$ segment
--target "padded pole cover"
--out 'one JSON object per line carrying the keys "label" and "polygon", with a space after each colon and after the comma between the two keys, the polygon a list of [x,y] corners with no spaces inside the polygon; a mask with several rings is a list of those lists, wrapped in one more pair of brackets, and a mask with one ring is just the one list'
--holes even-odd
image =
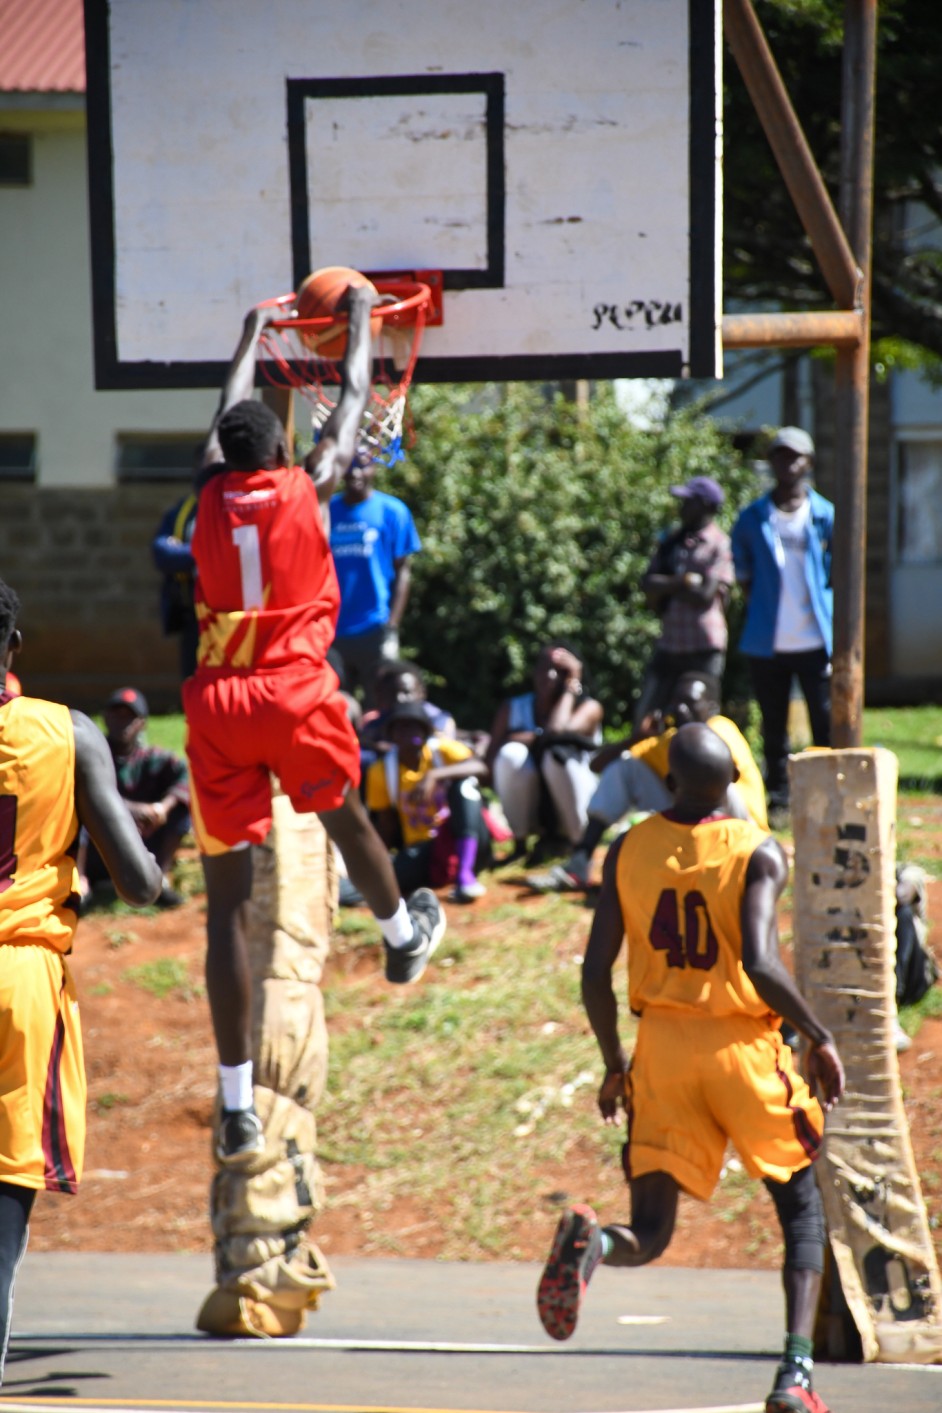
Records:
{"label": "padded pole cover", "polygon": [[[827,1118],[824,1150],[815,1166],[823,1197],[834,1266],[866,1360],[931,1363],[942,1361],[942,1287],[912,1151],[893,1036],[895,1011],[895,833],[897,760],[883,748],[805,752],[790,759],[791,807],[795,843],[794,902],[796,975],[801,991],[834,1037],[846,1070],[846,1095]],[[839,1357],[848,1353],[839,1311],[830,1309],[818,1321],[823,1356]]]}
{"label": "padded pole cover", "polygon": [[329,946],[336,892],[332,849],[315,814],[297,815],[284,795],[275,795],[272,828],[264,844],[253,849],[253,887],[247,931],[253,986],[254,1101],[265,1131],[266,1148],[248,1168],[235,1171],[218,1166],[209,1195],[217,1284],[200,1309],[196,1327],[213,1335],[275,1337],[293,1335],[304,1326],[307,1310],[317,1308],[321,1293],[336,1284],[325,1259],[308,1232],[322,1205],[322,1182],[316,1158],[316,1109],[326,1082],[328,1044],[320,982]]}

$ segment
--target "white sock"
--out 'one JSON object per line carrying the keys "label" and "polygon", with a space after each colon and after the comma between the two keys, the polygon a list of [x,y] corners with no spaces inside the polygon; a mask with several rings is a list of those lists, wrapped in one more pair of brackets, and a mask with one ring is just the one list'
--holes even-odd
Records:
{"label": "white sock", "polygon": [[614,1248],[614,1240],[603,1228],[601,1232],[602,1256],[603,1261],[609,1255]]}
{"label": "white sock", "polygon": [[404,899],[400,898],[396,913],[389,919],[376,918],[386,942],[392,948],[408,949],[415,941],[415,930]]}
{"label": "white sock", "polygon": [[248,1109],[253,1105],[253,1065],[251,1059],[236,1066],[218,1065],[223,1108],[227,1110]]}

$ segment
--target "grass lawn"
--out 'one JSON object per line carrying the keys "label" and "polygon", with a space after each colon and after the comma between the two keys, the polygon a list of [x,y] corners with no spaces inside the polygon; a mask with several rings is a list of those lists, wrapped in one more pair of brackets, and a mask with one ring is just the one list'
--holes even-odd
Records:
{"label": "grass lawn", "polygon": [[864,711],[864,745],[883,746],[893,751],[899,760],[900,792],[922,793],[942,788],[942,706],[931,705],[915,707],[887,708],[869,708]]}

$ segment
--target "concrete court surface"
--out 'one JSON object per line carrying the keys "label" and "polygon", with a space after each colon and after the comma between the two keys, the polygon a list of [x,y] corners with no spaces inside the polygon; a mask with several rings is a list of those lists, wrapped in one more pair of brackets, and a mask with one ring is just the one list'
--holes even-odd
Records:
{"label": "concrete court surface", "polygon": [[[557,1345],[543,1333],[534,1309],[537,1265],[505,1263],[462,1264],[390,1259],[336,1259],[337,1286],[297,1339],[273,1342],[212,1340],[195,1332],[193,1319],[212,1282],[209,1256],[27,1254],[17,1282],[12,1335],[0,1410],[204,1410],[239,1413],[243,1410],[301,1413],[305,1410],[471,1410],[486,1413],[761,1413],[783,1335],[780,1283],[775,1272],[687,1270],[654,1266],[637,1272],[597,1271],[576,1334],[567,1344]],[[942,1368],[818,1364],[816,1386],[834,1413],[937,1413],[942,1406]]]}

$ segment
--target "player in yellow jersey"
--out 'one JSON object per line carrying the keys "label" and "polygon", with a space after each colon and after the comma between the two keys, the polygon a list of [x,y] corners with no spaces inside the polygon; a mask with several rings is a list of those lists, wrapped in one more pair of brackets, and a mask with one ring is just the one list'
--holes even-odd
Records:
{"label": "player in yellow jersey", "polygon": [[6,675],[21,640],[15,625],[19,603],[15,592],[0,580],[0,1043],[0,1382],[9,1337],[15,1276],[25,1250],[31,1205],[38,1189],[75,1193],[80,1180],[84,1155],[86,1087],[76,992],[64,957],[72,948],[80,899],[75,861],[80,823],[85,826],[106,864],[120,896],[129,904],[144,905],[155,900],[162,886],[161,868],[146,848],[116,786],[114,768],[105,739],[88,718],[61,705],[5,692]]}
{"label": "player in yellow jersey", "polygon": [[[601,1227],[591,1207],[577,1206],[562,1215],[538,1292],[538,1308],[545,1330],[558,1340],[571,1336],[590,1276],[600,1261],[612,1266],[642,1266],[663,1253],[672,1238],[680,1190],[706,1201],[718,1180],[727,1140],[734,1143],[750,1176],[763,1180],[775,1203],[783,1234],[787,1337],[765,1413],[828,1413],[811,1386],[813,1328],[823,1265],[825,1230],[821,1200],[811,1168],[823,1131],[823,1115],[843,1094],[844,1072],[831,1036],[811,1010],[780,960],[775,907],[787,880],[787,863],[779,844],[752,821],[728,818],[724,803],[734,768],[728,745],[704,723],[680,727],[669,744],[673,807],[634,826],[610,848],[583,966],[582,998],[607,1069],[597,1100],[605,1122],[616,1123],[619,1104],[629,1114],[624,1164],[631,1195],[631,1224]],[[629,1006],[640,1017],[634,1054],[629,1058],[620,1041],[612,976],[624,937],[627,941]],[[808,1084],[797,1071],[779,1029],[783,1016],[808,1040]]]}
{"label": "player in yellow jersey", "polygon": [[666,717],[650,718],[653,733],[635,741],[632,736],[606,745],[593,756],[591,766],[601,777],[588,805],[588,818],[583,836],[568,859],[540,875],[531,875],[526,882],[539,892],[562,892],[586,890],[590,885],[590,870],[593,853],[608,829],[630,814],[655,812],[670,807],[671,795],[667,785],[669,744],[677,727],[692,722],[707,723],[729,746],[737,772],[726,801],[730,814],[740,818],[750,818],[767,830],[768,823],[763,779],[745,738],[732,720],[721,714],[714,688],[700,672],[681,673],[674,686]]}

